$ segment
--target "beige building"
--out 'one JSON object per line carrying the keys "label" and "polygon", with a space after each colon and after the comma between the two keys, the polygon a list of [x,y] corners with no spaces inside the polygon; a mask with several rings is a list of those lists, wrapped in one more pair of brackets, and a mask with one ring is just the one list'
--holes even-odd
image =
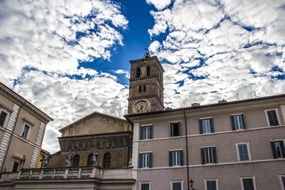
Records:
{"label": "beige building", "polygon": [[[153,102],[163,102],[155,96],[156,91],[152,90],[148,91],[149,84],[146,88],[146,92],[142,92],[139,88],[134,88],[147,81],[154,81],[154,85],[160,83],[158,75],[162,77],[162,71],[152,67],[154,60],[158,65],[156,57],[148,57],[132,62],[140,62],[137,67],[150,67],[150,74],[154,68],[156,74],[141,78],[140,69],[136,68],[137,72],[132,71],[130,79],[129,112],[126,118],[133,123],[133,150],[132,154],[133,172],[133,178],[137,180],[132,190],[187,190],[191,189],[204,190],[285,190],[285,152],[284,148],[285,132],[285,95],[249,99],[229,102],[223,101],[207,105],[193,104],[191,107],[176,109],[158,109],[156,105],[153,111]],[[153,100],[154,95],[157,99]]]}
{"label": "beige building", "polygon": [[2,83],[0,83],[0,169],[0,173],[13,171],[17,171],[21,168],[35,168],[37,158],[40,152],[46,124],[53,119],[32,104],[16,93],[10,89]]}
{"label": "beige building", "polygon": [[126,120],[108,115],[97,112],[94,112],[66,126],[60,130],[62,137],[59,137],[60,151],[51,156],[47,167],[63,167],[67,166],[66,160],[68,156],[71,156],[71,162],[69,167],[90,167],[93,165],[91,164],[93,153],[96,153],[97,166],[105,169],[114,168],[127,168],[130,161],[132,137],[131,125]]}

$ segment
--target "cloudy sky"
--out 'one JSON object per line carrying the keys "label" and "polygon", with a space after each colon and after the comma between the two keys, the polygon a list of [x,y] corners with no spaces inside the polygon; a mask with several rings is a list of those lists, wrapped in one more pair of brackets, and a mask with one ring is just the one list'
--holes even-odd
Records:
{"label": "cloudy sky", "polygon": [[127,108],[129,66],[129,60],[142,58],[147,47],[151,54],[158,56],[164,68],[165,106],[174,108],[189,106],[196,101],[203,104],[216,102],[223,99],[230,100],[250,98],[284,93],[285,89],[285,0],[196,0],[113,0],[82,0],[78,1],[40,0],[35,1],[27,0],[0,0],[0,81],[5,84],[30,101],[54,119],[47,127],[43,147],[47,150],[53,152],[59,150],[56,137],[61,134],[56,130],[93,111],[98,111],[120,117],[126,114]]}

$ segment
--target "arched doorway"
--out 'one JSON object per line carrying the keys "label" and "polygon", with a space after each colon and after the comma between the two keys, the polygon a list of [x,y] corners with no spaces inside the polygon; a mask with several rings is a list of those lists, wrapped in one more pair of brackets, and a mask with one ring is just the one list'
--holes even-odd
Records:
{"label": "arched doorway", "polygon": [[103,167],[105,169],[110,168],[111,164],[111,154],[107,152],[107,153],[104,154]]}

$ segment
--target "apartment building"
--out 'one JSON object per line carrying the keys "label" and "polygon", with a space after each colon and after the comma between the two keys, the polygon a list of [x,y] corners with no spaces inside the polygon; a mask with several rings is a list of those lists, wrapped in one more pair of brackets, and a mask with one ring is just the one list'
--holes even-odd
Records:
{"label": "apartment building", "polygon": [[[161,78],[163,70],[158,69],[160,63],[156,57],[146,57],[139,60],[131,61],[131,71],[129,101],[129,113],[125,117],[133,123],[133,150],[132,154],[133,166],[133,176],[136,180],[133,190],[155,190],[159,189],[170,190],[187,190],[192,189],[217,190],[221,189],[242,190],[285,190],[285,152],[284,148],[285,134],[285,95],[281,95],[228,102],[224,101],[207,105],[194,104],[190,107],[177,109],[155,109],[161,107],[159,97],[160,90]],[[148,68],[153,75],[139,74],[143,67]],[[138,87],[142,85],[147,84],[143,91]]]}
{"label": "apartment building", "polygon": [[40,152],[46,124],[53,119],[32,104],[16,93],[2,83],[0,83],[0,173],[13,171],[17,171],[21,168],[31,168],[35,167],[37,158]]}

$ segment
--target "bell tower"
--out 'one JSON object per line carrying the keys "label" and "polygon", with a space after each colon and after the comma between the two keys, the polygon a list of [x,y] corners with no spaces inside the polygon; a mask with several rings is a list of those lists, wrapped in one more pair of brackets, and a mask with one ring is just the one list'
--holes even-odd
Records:
{"label": "bell tower", "polygon": [[144,58],[130,61],[131,65],[130,78],[129,94],[128,103],[128,114],[142,113],[147,112],[159,111],[164,109],[163,100],[163,73],[164,71],[157,57],[155,56],[150,57],[147,54]]}

